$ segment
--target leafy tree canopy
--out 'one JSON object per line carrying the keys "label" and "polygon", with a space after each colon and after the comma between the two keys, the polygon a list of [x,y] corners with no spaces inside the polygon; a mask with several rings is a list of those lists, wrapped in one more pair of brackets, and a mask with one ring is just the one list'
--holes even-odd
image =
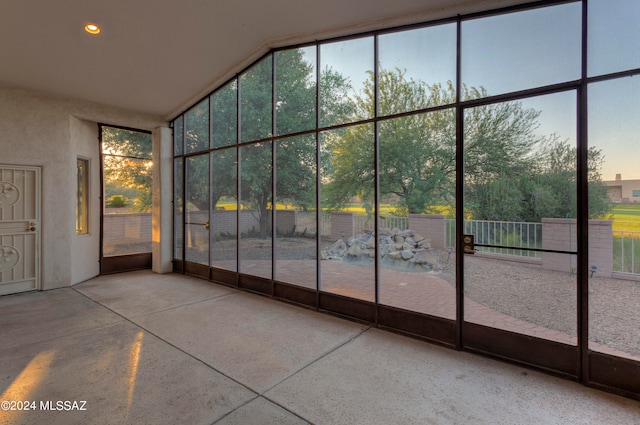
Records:
{"label": "leafy tree canopy", "polygon": [[[227,149],[218,149],[211,152],[211,188],[208,187],[209,171],[208,162],[203,161],[197,165],[187,169],[187,196],[189,203],[199,209],[208,209],[211,202],[213,209],[222,197],[236,197],[237,168],[238,160],[240,165],[240,201],[243,207],[254,212],[260,225],[260,234],[267,235],[269,225],[269,212],[274,202],[272,186],[273,152],[275,147],[276,169],[276,201],[303,208],[315,208],[316,168],[316,142],[313,136],[298,136],[280,139],[275,144],[267,139],[273,135],[272,105],[275,104],[276,133],[281,136],[316,128],[316,100],[315,65],[306,59],[302,49],[292,49],[275,53],[275,103],[273,99],[272,61],[270,56],[257,63],[235,82],[228,84],[212,95],[211,146],[215,148],[231,146]],[[341,116],[350,112],[350,104],[345,104],[344,99],[349,88],[348,81],[328,68],[321,73],[320,92],[323,99],[322,112],[328,116]],[[206,149],[199,141],[205,137],[204,129],[209,125],[208,114],[193,112],[186,121],[187,142],[192,140],[197,149]],[[240,147],[240,158],[236,158],[237,120],[237,104],[240,108],[241,126],[241,142],[252,142]]]}
{"label": "leafy tree canopy", "polygon": [[151,134],[105,126],[102,130],[102,147],[104,166],[105,194],[107,200],[114,195],[119,195],[133,200],[133,210],[145,212],[151,209],[152,138]]}
{"label": "leafy tree canopy", "polygon": [[[576,216],[575,190],[576,149],[554,135],[542,136],[537,133],[540,111],[525,108],[521,102],[515,101],[487,105],[466,109],[464,118],[465,206],[475,219],[526,221],[538,221],[543,217]],[[445,106],[455,102],[456,94],[452,83],[432,85],[406,78],[401,70],[380,70],[378,86],[379,110],[398,113],[440,106],[444,109],[381,121],[378,127],[379,149],[379,183],[381,199],[395,199],[397,214],[433,212],[434,207],[455,204],[456,121],[455,110]],[[330,162],[323,165],[323,205],[339,209],[356,199],[372,201],[375,184],[374,125],[359,125],[332,132],[323,141],[323,160]],[[592,148],[589,152],[590,214],[594,217],[603,217],[609,209],[606,191],[599,172],[602,165],[601,151]],[[375,93],[372,74],[363,91],[353,102],[356,119],[369,116]],[[485,89],[462,86],[461,97],[469,100],[488,96]]]}

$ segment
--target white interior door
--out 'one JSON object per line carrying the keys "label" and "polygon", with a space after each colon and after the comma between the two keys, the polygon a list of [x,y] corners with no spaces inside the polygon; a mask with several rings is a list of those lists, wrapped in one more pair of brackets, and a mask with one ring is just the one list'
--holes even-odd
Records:
{"label": "white interior door", "polygon": [[39,271],[40,257],[40,169],[35,167],[8,166],[0,165],[0,295],[40,289],[40,275]]}

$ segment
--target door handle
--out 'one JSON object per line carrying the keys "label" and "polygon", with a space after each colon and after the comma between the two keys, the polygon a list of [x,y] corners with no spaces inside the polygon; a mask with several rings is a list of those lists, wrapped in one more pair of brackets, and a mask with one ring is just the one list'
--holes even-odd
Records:
{"label": "door handle", "polygon": [[475,252],[474,235],[463,235],[463,252],[466,254],[474,254]]}
{"label": "door handle", "polygon": [[210,229],[210,220],[208,219],[204,225],[205,229],[208,230]]}
{"label": "door handle", "polygon": [[25,230],[28,231],[36,231],[36,226],[35,228],[36,223],[34,222],[30,222],[30,227]]}

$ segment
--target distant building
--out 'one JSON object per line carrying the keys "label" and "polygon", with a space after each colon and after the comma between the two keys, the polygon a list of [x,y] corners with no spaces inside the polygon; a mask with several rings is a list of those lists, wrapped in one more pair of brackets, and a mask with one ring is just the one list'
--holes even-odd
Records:
{"label": "distant building", "polygon": [[605,181],[604,182],[608,187],[608,194],[611,201],[615,203],[621,203],[625,204],[632,203],[640,203],[640,179],[630,180],[622,180],[621,174],[616,174],[615,180]]}

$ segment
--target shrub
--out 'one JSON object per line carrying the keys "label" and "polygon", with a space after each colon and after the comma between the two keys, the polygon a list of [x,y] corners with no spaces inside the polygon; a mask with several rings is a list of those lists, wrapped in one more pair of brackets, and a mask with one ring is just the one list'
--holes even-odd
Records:
{"label": "shrub", "polygon": [[129,202],[127,198],[122,195],[114,195],[109,198],[108,199],[106,205],[107,208],[123,208],[128,206]]}

